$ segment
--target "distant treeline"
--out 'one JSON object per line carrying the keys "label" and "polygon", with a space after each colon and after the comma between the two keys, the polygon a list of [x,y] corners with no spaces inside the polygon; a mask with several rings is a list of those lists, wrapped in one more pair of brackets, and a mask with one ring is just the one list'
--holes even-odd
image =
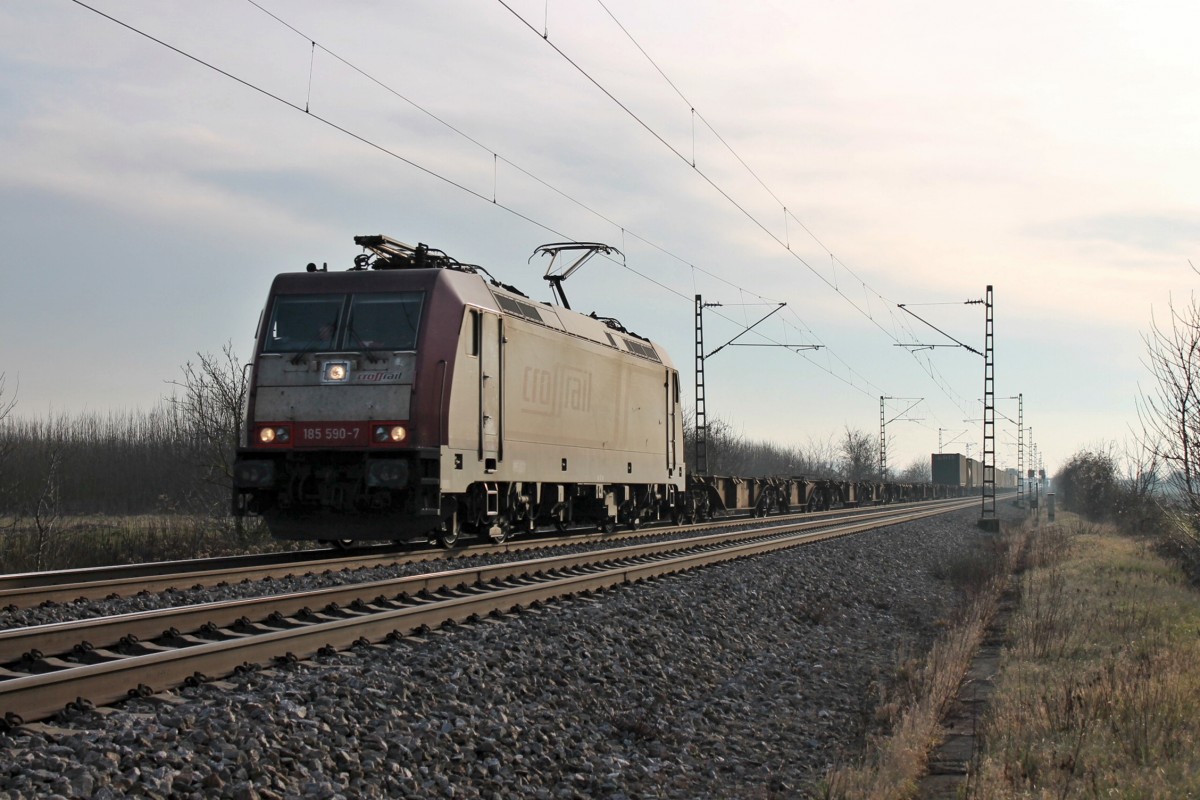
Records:
{"label": "distant treeline", "polygon": [[[197,433],[194,419],[168,400],[150,411],[89,412],[38,419],[12,415],[0,423],[0,515],[33,516],[40,506],[64,515],[102,514],[117,515],[171,512],[221,515],[229,505],[229,489],[222,470],[213,468],[212,438]],[[753,440],[735,433],[731,425],[719,420],[708,425],[708,473],[744,476],[778,475],[867,479],[877,476],[877,441],[863,432],[847,429],[841,440],[812,441],[806,448]],[[928,480],[928,459],[918,459],[897,477],[903,480]],[[696,470],[695,425],[687,424],[685,434],[689,468]]]}
{"label": "distant treeline", "polygon": [[[879,480],[879,437],[846,426],[840,437],[831,434],[825,439],[811,438],[805,446],[750,439],[736,432],[730,423],[718,419],[707,424],[707,474],[730,476],[782,476],[855,480]],[[902,482],[929,482],[931,478],[930,456],[920,456],[902,469],[889,469],[887,479]],[[699,472],[696,451],[697,434],[693,416],[685,419],[685,435],[688,469]]]}
{"label": "distant treeline", "polygon": [[228,488],[210,480],[204,442],[197,440],[194,427],[170,401],[150,411],[88,412],[74,415],[60,414],[41,419],[12,416],[0,423],[0,514],[11,517],[35,516],[39,510],[67,515],[100,514],[121,515],[160,512],[213,513],[228,506]]}

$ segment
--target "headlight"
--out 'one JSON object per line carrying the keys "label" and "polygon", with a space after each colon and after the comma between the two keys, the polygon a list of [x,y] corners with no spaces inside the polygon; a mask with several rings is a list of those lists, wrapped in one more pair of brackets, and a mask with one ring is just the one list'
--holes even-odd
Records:
{"label": "headlight", "polygon": [[279,426],[271,427],[261,427],[258,432],[258,438],[261,443],[266,444],[280,444],[288,442],[290,438],[290,432],[288,427],[284,426]]}
{"label": "headlight", "polygon": [[330,361],[324,363],[322,375],[322,383],[342,383],[347,381],[350,373],[350,365],[348,361]]}
{"label": "headlight", "polygon": [[407,432],[403,426],[399,425],[381,425],[374,428],[374,441],[381,443],[399,443],[404,441],[407,436]]}

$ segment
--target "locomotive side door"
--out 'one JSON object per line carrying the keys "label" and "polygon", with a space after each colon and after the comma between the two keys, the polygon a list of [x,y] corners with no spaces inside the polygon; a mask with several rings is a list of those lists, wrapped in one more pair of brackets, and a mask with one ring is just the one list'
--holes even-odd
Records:
{"label": "locomotive side door", "polygon": [[479,338],[479,416],[478,459],[484,463],[485,472],[494,472],[499,461],[503,460],[503,416],[504,320],[500,315],[480,311],[480,323],[477,334]]}
{"label": "locomotive side door", "polygon": [[666,374],[665,394],[666,400],[666,428],[666,465],[669,476],[674,476],[678,461],[677,449],[678,445],[676,428],[679,405],[679,391],[678,374],[675,370],[667,369]]}

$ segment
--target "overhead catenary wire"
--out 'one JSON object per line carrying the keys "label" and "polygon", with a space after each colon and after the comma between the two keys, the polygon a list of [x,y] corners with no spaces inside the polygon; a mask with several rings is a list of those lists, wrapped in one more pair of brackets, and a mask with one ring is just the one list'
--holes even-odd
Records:
{"label": "overhead catenary wire", "polygon": [[[502,162],[539,184],[607,223],[667,256],[737,290],[744,289],[725,277],[696,265],[653,241],[625,227],[598,210],[559,188],[517,163],[501,155],[487,145],[398,91],[393,87],[318,42],[313,42],[314,46],[366,79],[481,149],[491,156],[493,160]],[[306,41],[313,41],[308,35],[265,7],[255,0],[245,0],[250,4]],[[688,299],[680,292],[670,291]]]}
{"label": "overhead catenary wire", "polygon": [[[843,294],[805,259],[788,248],[786,243],[782,240],[764,223],[748,210],[703,170],[691,161],[648,123],[638,115],[557,45],[544,36],[540,38],[586,79],[640,125],[648,133],[678,158],[691,166],[696,173],[716,191],[728,200],[738,211],[791,254],[817,277],[840,294]],[[504,0],[496,0],[526,27],[536,34],[536,29],[518,12]],[[859,306],[847,297],[846,300],[890,338],[890,334],[872,318],[868,312],[864,312]],[[781,201],[763,184],[774,199],[782,205]],[[742,158],[729,148],[741,163],[746,166]],[[803,223],[793,215],[793,219],[807,230]],[[728,147],[729,147],[714,129],[714,134]],[[747,166],[752,175],[758,176]],[[822,249],[829,251],[822,243]],[[819,241],[813,236],[814,241]],[[686,103],[686,99],[680,94]]]}
{"label": "overhead catenary wire", "polygon": [[[748,292],[750,291],[717,274],[698,266],[635,232],[629,230],[604,214],[558,188],[521,166],[497,153],[492,149],[477,139],[469,135],[457,127],[439,117],[377,78],[371,75],[341,56],[316,42],[315,46],[320,48],[334,58],[356,72],[428,116],[470,142],[492,155],[494,161],[502,161],[537,183],[554,192],[605,222],[621,230],[623,236],[627,233],[644,244],[657,250],[667,256],[677,260],[693,269],[693,271],[698,271],[727,285],[736,290]],[[836,375],[826,368],[810,361],[815,368],[820,369],[838,378],[853,388],[857,389],[865,396],[873,396],[878,390],[866,378],[856,371],[826,344],[822,343],[822,347],[827,349],[831,355],[844,365],[851,374],[856,375],[871,387],[871,392],[863,389],[855,384],[853,380],[848,381]],[[265,8],[255,0],[246,1],[305,40],[312,41],[308,35]],[[614,261],[632,273],[683,299],[690,300],[686,295],[630,267],[627,263]],[[749,166],[738,156],[739,161],[749,170]],[[716,315],[730,322],[723,314],[717,312]],[[659,69],[660,74],[670,83],[669,78]],[[493,202],[497,201],[494,188],[493,193]],[[778,301],[762,298],[768,302],[773,303]],[[751,292],[755,296],[760,298],[763,296]],[[496,179],[494,179],[493,184],[495,188]],[[714,134],[720,138],[714,129]],[[793,315],[799,316],[792,310]],[[649,60],[649,54],[645,55]],[[705,120],[706,127],[709,124]],[[564,59],[568,57],[563,54]],[[614,101],[618,102],[614,96]]]}
{"label": "overhead catenary wire", "polygon": [[[193,54],[186,51],[80,0],[71,0],[77,5],[191,61],[323,124],[330,128],[474,197],[490,204],[559,238],[570,239],[569,235],[493,197],[489,198],[481,193],[336,122],[312,111],[309,101],[302,106]],[[613,261],[633,274],[684,300],[691,301],[685,294],[621,262]],[[695,265],[640,236],[629,233],[647,244],[716,279],[741,290],[736,284]],[[810,361],[812,365],[867,396],[869,392],[845,377],[824,366]],[[329,51],[314,40],[304,37],[310,42],[313,53],[318,47],[365,76],[360,70]],[[299,35],[305,36],[295,28],[264,9],[253,0],[247,1]],[[559,193],[607,221],[612,222],[563,192]],[[525,173],[549,187],[554,188],[530,173]],[[393,91],[398,96],[416,107],[420,107]],[[717,313],[723,318],[733,323],[727,316]],[[383,83],[369,78],[385,88]],[[473,139],[459,131],[466,138]]]}
{"label": "overhead catenary wire", "polygon": [[[306,115],[338,132],[472,196],[492,204],[508,213],[558,237],[566,239],[569,235],[512,206],[499,201],[494,192],[491,198],[353,130],[313,111],[311,104],[311,74],[315,51],[319,48],[423,112],[427,111],[310,38],[304,37],[310,45],[310,69],[308,95],[304,107],[135,27],[80,0],[72,0],[79,6],[266,97]],[[846,375],[838,374],[831,364],[823,366],[802,353],[800,355],[814,367],[823,371],[866,396],[873,396],[860,384],[873,385],[826,345],[826,359],[834,358],[846,368]],[[439,119],[445,125],[489,152],[495,160],[502,160],[611,224],[617,225],[613,221],[494,152],[458,129]],[[633,232],[627,232],[633,237],[690,267],[693,273],[697,270],[741,291],[747,291],[730,281],[698,266]],[[685,294],[627,265],[622,265],[627,270],[672,294],[690,302]],[[304,36],[295,28],[264,9],[252,0],[247,1],[298,34]],[[750,291],[756,297],[762,296]],[[628,231],[622,227],[623,234]]]}
{"label": "overhead catenary wire", "polygon": [[[560,48],[546,37],[541,38],[558,54],[677,157],[689,164],[698,175],[765,233],[889,338],[898,343],[899,337],[882,326],[870,311],[869,293],[873,293],[885,304],[894,326],[899,323],[891,309],[893,302],[869,286],[857,273],[842,262],[831,251],[802,221],[789,211],[783,202],[695,107],[692,103],[601,0],[596,1],[688,107],[690,113],[698,117],[763,188],[782,208],[786,217],[790,216],[818,245],[830,255],[835,279],[831,282],[806,260],[790,247],[790,238],[781,239],[695,164],[694,156],[691,161]],[[839,261],[845,270],[855,277],[863,287],[867,308],[865,309],[841,290],[836,281],[836,266]],[[496,0],[531,31],[532,25],[504,0]],[[942,384],[935,382],[945,395],[965,412],[957,399]]]}

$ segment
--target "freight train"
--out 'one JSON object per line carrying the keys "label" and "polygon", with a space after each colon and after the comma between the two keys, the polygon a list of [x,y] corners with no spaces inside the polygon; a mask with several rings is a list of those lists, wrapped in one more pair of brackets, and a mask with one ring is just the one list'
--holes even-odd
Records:
{"label": "freight train", "polygon": [[[931,474],[933,484],[940,486],[959,487],[968,491],[982,489],[984,482],[983,463],[958,453],[936,453],[931,455]],[[995,469],[994,474],[994,481],[997,491],[1017,489],[1018,475],[1017,470],[1007,469],[1003,470]]]}
{"label": "freight train", "polygon": [[[432,247],[408,245],[385,236],[358,236],[354,241],[365,250],[348,270],[336,272],[310,264],[305,272],[279,274],[273,281],[256,336],[242,444],[233,469],[233,510],[236,515],[261,515],[275,537],[290,539],[436,541],[450,547],[464,534],[500,541],[533,529],[587,524],[603,530],[655,520],[691,521],[736,508],[763,513],[952,496],[960,487],[804,479],[745,479],[687,475],[679,373],[661,346],[624,328],[617,320],[571,311],[556,276],[548,276],[562,304],[543,304]],[[566,243],[541,247],[538,252],[587,256],[613,250],[600,244]]]}

